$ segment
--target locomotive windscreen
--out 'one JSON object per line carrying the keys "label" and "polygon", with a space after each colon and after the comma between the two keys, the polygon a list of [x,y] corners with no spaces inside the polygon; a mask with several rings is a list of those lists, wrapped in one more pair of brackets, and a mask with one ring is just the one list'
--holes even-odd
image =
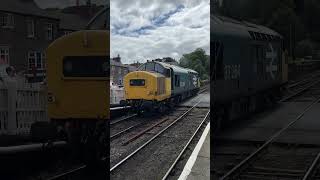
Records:
{"label": "locomotive windscreen", "polygon": [[68,56],[63,59],[63,73],[65,77],[108,77],[109,75],[109,62],[108,64],[109,57],[105,56]]}
{"label": "locomotive windscreen", "polygon": [[159,73],[167,77],[170,77],[170,70],[157,63],[151,62],[147,62],[149,63],[146,63],[142,65],[137,69],[141,71],[155,72]]}
{"label": "locomotive windscreen", "polygon": [[131,79],[130,82],[130,86],[144,86],[145,84],[145,80],[143,79]]}

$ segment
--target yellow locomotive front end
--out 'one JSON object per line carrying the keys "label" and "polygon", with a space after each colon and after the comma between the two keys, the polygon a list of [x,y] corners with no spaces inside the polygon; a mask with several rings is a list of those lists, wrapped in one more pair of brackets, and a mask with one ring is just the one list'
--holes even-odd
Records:
{"label": "yellow locomotive front end", "polygon": [[109,99],[110,88],[109,59],[109,32],[105,30],[85,30],[72,33],[55,40],[47,49],[46,54],[47,83],[48,99],[48,114],[50,121],[48,128],[42,128],[45,126],[38,123],[33,126],[32,134],[36,137],[42,136],[47,129],[51,129],[50,136],[56,139],[67,141],[73,150],[74,159],[81,159],[87,163],[98,161],[108,156],[108,120],[110,116],[110,112],[109,108],[110,104]]}
{"label": "yellow locomotive front end", "polygon": [[165,102],[162,102],[170,98],[171,92],[171,80],[160,73],[144,71],[134,71],[136,72],[131,72],[127,74],[124,78],[125,98],[127,102],[131,105],[136,107],[141,106],[155,106],[160,103],[160,104]]}
{"label": "yellow locomotive front end", "polygon": [[107,31],[94,31],[84,31],[76,32],[61,38],[52,43],[47,50],[47,61],[48,101],[48,110],[49,118],[57,120],[76,119],[109,119],[109,61],[109,42],[108,44],[109,34]]}

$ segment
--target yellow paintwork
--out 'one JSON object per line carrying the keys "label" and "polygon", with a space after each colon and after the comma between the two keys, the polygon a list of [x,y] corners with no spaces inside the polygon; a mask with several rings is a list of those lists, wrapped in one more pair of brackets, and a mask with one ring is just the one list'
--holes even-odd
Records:
{"label": "yellow paintwork", "polygon": [[89,30],[83,31],[75,32],[60,38],[53,42],[48,48],[46,52],[47,81],[48,85],[48,93],[52,93],[55,102],[48,102],[48,114],[50,119],[66,119],[70,118],[77,119],[95,119],[98,117],[105,119],[109,119],[109,90],[109,77],[92,78],[88,77],[82,78],[79,77],[65,78],[63,74],[63,58],[66,56],[109,56],[109,31],[99,31]]}
{"label": "yellow paintwork", "polygon": [[[157,73],[153,73],[145,71],[135,71],[127,74],[124,78],[125,99],[128,100],[150,100],[161,101],[165,100],[169,98],[171,94],[171,79],[169,78],[165,78],[165,93],[161,95],[156,94],[156,93],[158,86],[157,82],[157,78],[163,77],[163,75]],[[144,79],[145,81],[145,85],[143,86],[130,86],[130,80],[133,79]]]}

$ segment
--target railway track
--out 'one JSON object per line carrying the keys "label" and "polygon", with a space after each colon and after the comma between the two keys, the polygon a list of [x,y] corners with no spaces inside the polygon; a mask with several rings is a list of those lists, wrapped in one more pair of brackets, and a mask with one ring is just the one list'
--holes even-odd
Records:
{"label": "railway track", "polygon": [[306,172],[303,177],[303,180],[314,180],[318,179],[319,180],[320,178],[320,171],[319,167],[320,155],[320,150],[313,160],[312,163]]}
{"label": "railway track", "polygon": [[[153,129],[151,132],[144,134],[144,136],[153,136],[142,142],[137,142],[138,146],[133,151],[111,166],[110,171],[112,179],[122,179],[128,177],[139,179],[157,179],[161,178],[166,179],[171,176],[173,171],[188,147],[189,147],[190,143],[199,132],[201,128],[208,119],[210,109],[196,108],[200,101],[193,106],[189,108],[181,115],[165,122],[163,127]],[[143,170],[148,169],[149,174]],[[144,164],[140,162],[144,160]],[[187,128],[180,128],[182,127],[189,127]],[[146,167],[140,167],[142,166],[148,166]]]}
{"label": "railway track", "polygon": [[295,88],[309,82],[314,79],[319,77],[320,75],[320,71],[314,71],[316,72],[312,72],[304,75],[298,79],[293,81],[288,84],[287,88],[291,89],[294,88]]}
{"label": "railway track", "polygon": [[74,177],[78,175],[81,175],[82,171],[86,168],[86,165],[80,165],[77,167],[75,167],[71,169],[61,173],[48,178],[47,180],[63,180],[68,179]]}
{"label": "railway track", "polygon": [[[157,128],[157,124],[152,125],[153,122],[149,120],[151,119],[140,118],[135,114],[134,114],[115,120],[111,121],[110,124],[111,131],[110,140],[112,141],[118,137],[119,137],[128,133],[144,126],[149,126],[149,130],[141,134],[141,135],[150,133],[148,131],[154,129],[152,128]],[[84,175],[86,171],[87,167],[87,166],[83,164],[79,164],[79,165],[73,167],[62,172],[56,174],[46,179],[50,180],[54,180],[75,179],[85,179]],[[174,165],[171,165],[172,167],[170,171],[174,170],[176,165],[179,161],[180,160],[176,160]],[[185,147],[182,151],[186,151],[189,147],[191,143],[190,141]],[[186,110],[183,108],[178,108],[176,109],[181,115],[181,112]],[[203,122],[201,128],[196,129],[198,134],[204,124]],[[173,113],[174,114],[171,114],[172,117],[176,117],[177,115]],[[194,134],[191,139],[194,140],[196,136]],[[132,138],[134,139],[130,139],[128,140],[133,141],[136,139]],[[204,88],[202,92],[207,91]],[[168,173],[169,177],[170,173]],[[180,153],[183,154],[185,153]]]}
{"label": "railway track", "polygon": [[316,84],[320,82],[319,79],[320,75],[320,71],[313,74],[309,75],[305,78],[299,81],[292,84],[290,84],[286,87],[288,92],[286,93],[290,95],[288,95],[281,99],[279,102],[285,102],[290,100],[295,97],[300,95],[311,88],[312,87]]}
{"label": "railway track", "polygon": [[320,71],[314,71],[316,72],[312,72],[303,76],[297,80],[296,80],[292,82],[289,83],[291,84],[287,84],[289,85],[286,87],[290,89],[295,88],[309,82],[314,79],[317,78],[319,78],[320,74]]}
{"label": "railway track", "polygon": [[[110,140],[112,140],[131,131],[144,125],[149,122],[150,122],[150,119],[146,118],[138,117],[138,115],[137,114],[133,114],[128,116],[120,118],[121,119],[114,120],[110,122],[110,126],[111,131]],[[207,85],[200,88],[199,94],[200,94],[209,90],[209,85]],[[178,107],[173,111],[184,111],[182,107],[182,110],[178,108],[180,106],[176,106]]]}
{"label": "railway track", "polygon": [[132,130],[146,123],[146,120],[143,118],[137,116],[137,114],[133,114],[117,120],[112,121],[110,124],[110,139],[111,141],[120,136],[131,131]]}
{"label": "railway track", "polygon": [[221,180],[230,179],[301,179],[314,179],[319,178],[319,174],[320,145],[292,144],[288,143],[283,145],[278,141],[280,138],[285,139],[289,131],[293,131],[294,126],[300,121],[316,105],[320,102],[320,95],[315,86],[319,84],[320,81],[315,81],[297,92],[287,99],[294,102],[298,99],[302,99],[308,97],[307,99],[312,102],[298,115],[294,119],[278,130],[269,138],[258,143],[252,141],[228,143],[225,139],[213,146],[220,147],[218,152],[214,152],[214,156],[215,162],[222,161],[229,162],[222,165],[216,165],[214,168],[214,177]]}
{"label": "railway track", "polygon": [[133,118],[137,117],[137,114],[131,114],[133,115],[126,116],[116,120],[111,120],[110,125],[113,125],[118,124],[122,122],[127,121]]}

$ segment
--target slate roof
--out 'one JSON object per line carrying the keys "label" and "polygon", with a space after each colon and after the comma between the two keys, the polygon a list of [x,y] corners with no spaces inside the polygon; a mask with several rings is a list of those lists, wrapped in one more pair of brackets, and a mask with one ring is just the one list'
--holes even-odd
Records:
{"label": "slate roof", "polygon": [[[60,27],[61,29],[74,30],[81,30],[85,29],[87,25],[93,16],[97,13],[96,11],[100,10],[104,7],[100,6],[94,6],[93,9],[92,15],[89,15],[87,11],[89,11],[89,7],[83,6],[75,7],[74,5],[73,7],[69,7],[64,9],[51,10],[47,10],[51,15],[59,19],[60,19]],[[102,24],[105,22],[101,22],[101,18],[103,20],[107,18],[105,17],[100,17],[96,23],[97,24]]]}
{"label": "slate roof", "polygon": [[112,59],[110,59],[110,65],[122,67],[127,67],[129,66],[125,65],[120,62],[115,61]]}
{"label": "slate roof", "polygon": [[58,19],[57,18],[46,11],[38,7],[36,3],[32,0],[0,0],[0,11],[2,11],[20,14],[26,15],[30,15],[48,18],[54,19]]}
{"label": "slate roof", "polygon": [[59,12],[49,12],[51,15],[59,19],[60,19],[60,29],[75,30],[81,30],[85,29],[86,26],[89,20],[82,17],[78,15],[74,14],[65,13]]}

